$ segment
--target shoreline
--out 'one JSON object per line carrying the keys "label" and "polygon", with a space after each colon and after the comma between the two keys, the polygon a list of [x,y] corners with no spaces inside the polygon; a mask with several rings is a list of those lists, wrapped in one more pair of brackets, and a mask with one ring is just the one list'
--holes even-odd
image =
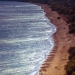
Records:
{"label": "shoreline", "polygon": [[[47,57],[47,58],[42,65],[39,71],[39,75],[57,75],[61,74],[62,75],[66,74],[65,67],[66,63],[67,65],[68,59],[68,55],[69,57],[68,50],[70,47],[72,40],[68,40],[72,37],[69,38],[70,35],[68,33],[68,25],[64,19],[63,20],[63,16],[62,18],[57,12],[51,10],[51,9],[48,5],[44,4],[36,3],[32,3],[40,6],[41,6],[42,10],[43,8],[45,13],[46,11],[46,16],[50,21],[50,23],[54,24],[56,26],[57,30],[52,36],[54,40],[54,46],[52,50],[48,56]],[[60,19],[57,19],[57,17],[60,17]]]}

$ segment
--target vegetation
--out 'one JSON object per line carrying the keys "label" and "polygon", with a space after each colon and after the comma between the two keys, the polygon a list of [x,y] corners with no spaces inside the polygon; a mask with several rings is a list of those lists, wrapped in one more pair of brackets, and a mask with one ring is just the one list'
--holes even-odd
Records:
{"label": "vegetation", "polygon": [[70,47],[69,51],[68,49],[69,55],[69,61],[66,66],[66,75],[75,75],[75,47]]}

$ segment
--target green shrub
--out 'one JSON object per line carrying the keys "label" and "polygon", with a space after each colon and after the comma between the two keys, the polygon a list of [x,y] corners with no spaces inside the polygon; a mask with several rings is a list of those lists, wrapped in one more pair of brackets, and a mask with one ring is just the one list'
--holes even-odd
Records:
{"label": "green shrub", "polygon": [[74,75],[75,73],[75,47],[70,47],[69,51],[68,49],[69,55],[69,61],[66,66],[66,74],[69,75]]}

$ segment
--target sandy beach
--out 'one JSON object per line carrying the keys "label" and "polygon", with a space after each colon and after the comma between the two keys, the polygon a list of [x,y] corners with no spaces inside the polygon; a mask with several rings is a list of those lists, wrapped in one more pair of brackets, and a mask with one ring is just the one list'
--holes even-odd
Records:
{"label": "sandy beach", "polygon": [[[73,35],[69,34],[68,33],[68,25],[65,20],[63,16],[59,15],[57,12],[53,11],[52,11],[50,7],[44,4],[36,4],[39,5],[42,7],[42,10],[43,8],[46,13],[46,17],[50,20],[50,22],[56,26],[57,30],[57,32],[53,34],[54,42],[55,43],[54,47],[52,51],[47,57],[47,58],[42,65],[39,71],[39,75],[61,75],[59,74],[64,75],[66,73],[65,70],[65,65],[66,65],[68,61],[68,57],[69,53],[68,55],[68,49],[71,48],[69,47],[74,45],[73,42],[75,42],[75,38],[74,40]],[[60,19],[57,19],[57,17],[60,17]]]}

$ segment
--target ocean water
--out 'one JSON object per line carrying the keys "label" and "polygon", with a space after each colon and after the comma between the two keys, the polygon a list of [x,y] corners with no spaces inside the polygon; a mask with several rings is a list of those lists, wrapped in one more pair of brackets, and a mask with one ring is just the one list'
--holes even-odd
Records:
{"label": "ocean water", "polygon": [[50,22],[46,16],[44,15],[46,14],[43,9],[40,8],[42,7],[33,4],[20,2],[12,2],[6,1],[4,2],[0,1],[0,75],[38,75],[38,72],[42,64],[45,60],[47,56],[50,52],[52,49],[54,45],[53,38],[52,40],[52,35],[56,30],[55,26],[52,24]]}

